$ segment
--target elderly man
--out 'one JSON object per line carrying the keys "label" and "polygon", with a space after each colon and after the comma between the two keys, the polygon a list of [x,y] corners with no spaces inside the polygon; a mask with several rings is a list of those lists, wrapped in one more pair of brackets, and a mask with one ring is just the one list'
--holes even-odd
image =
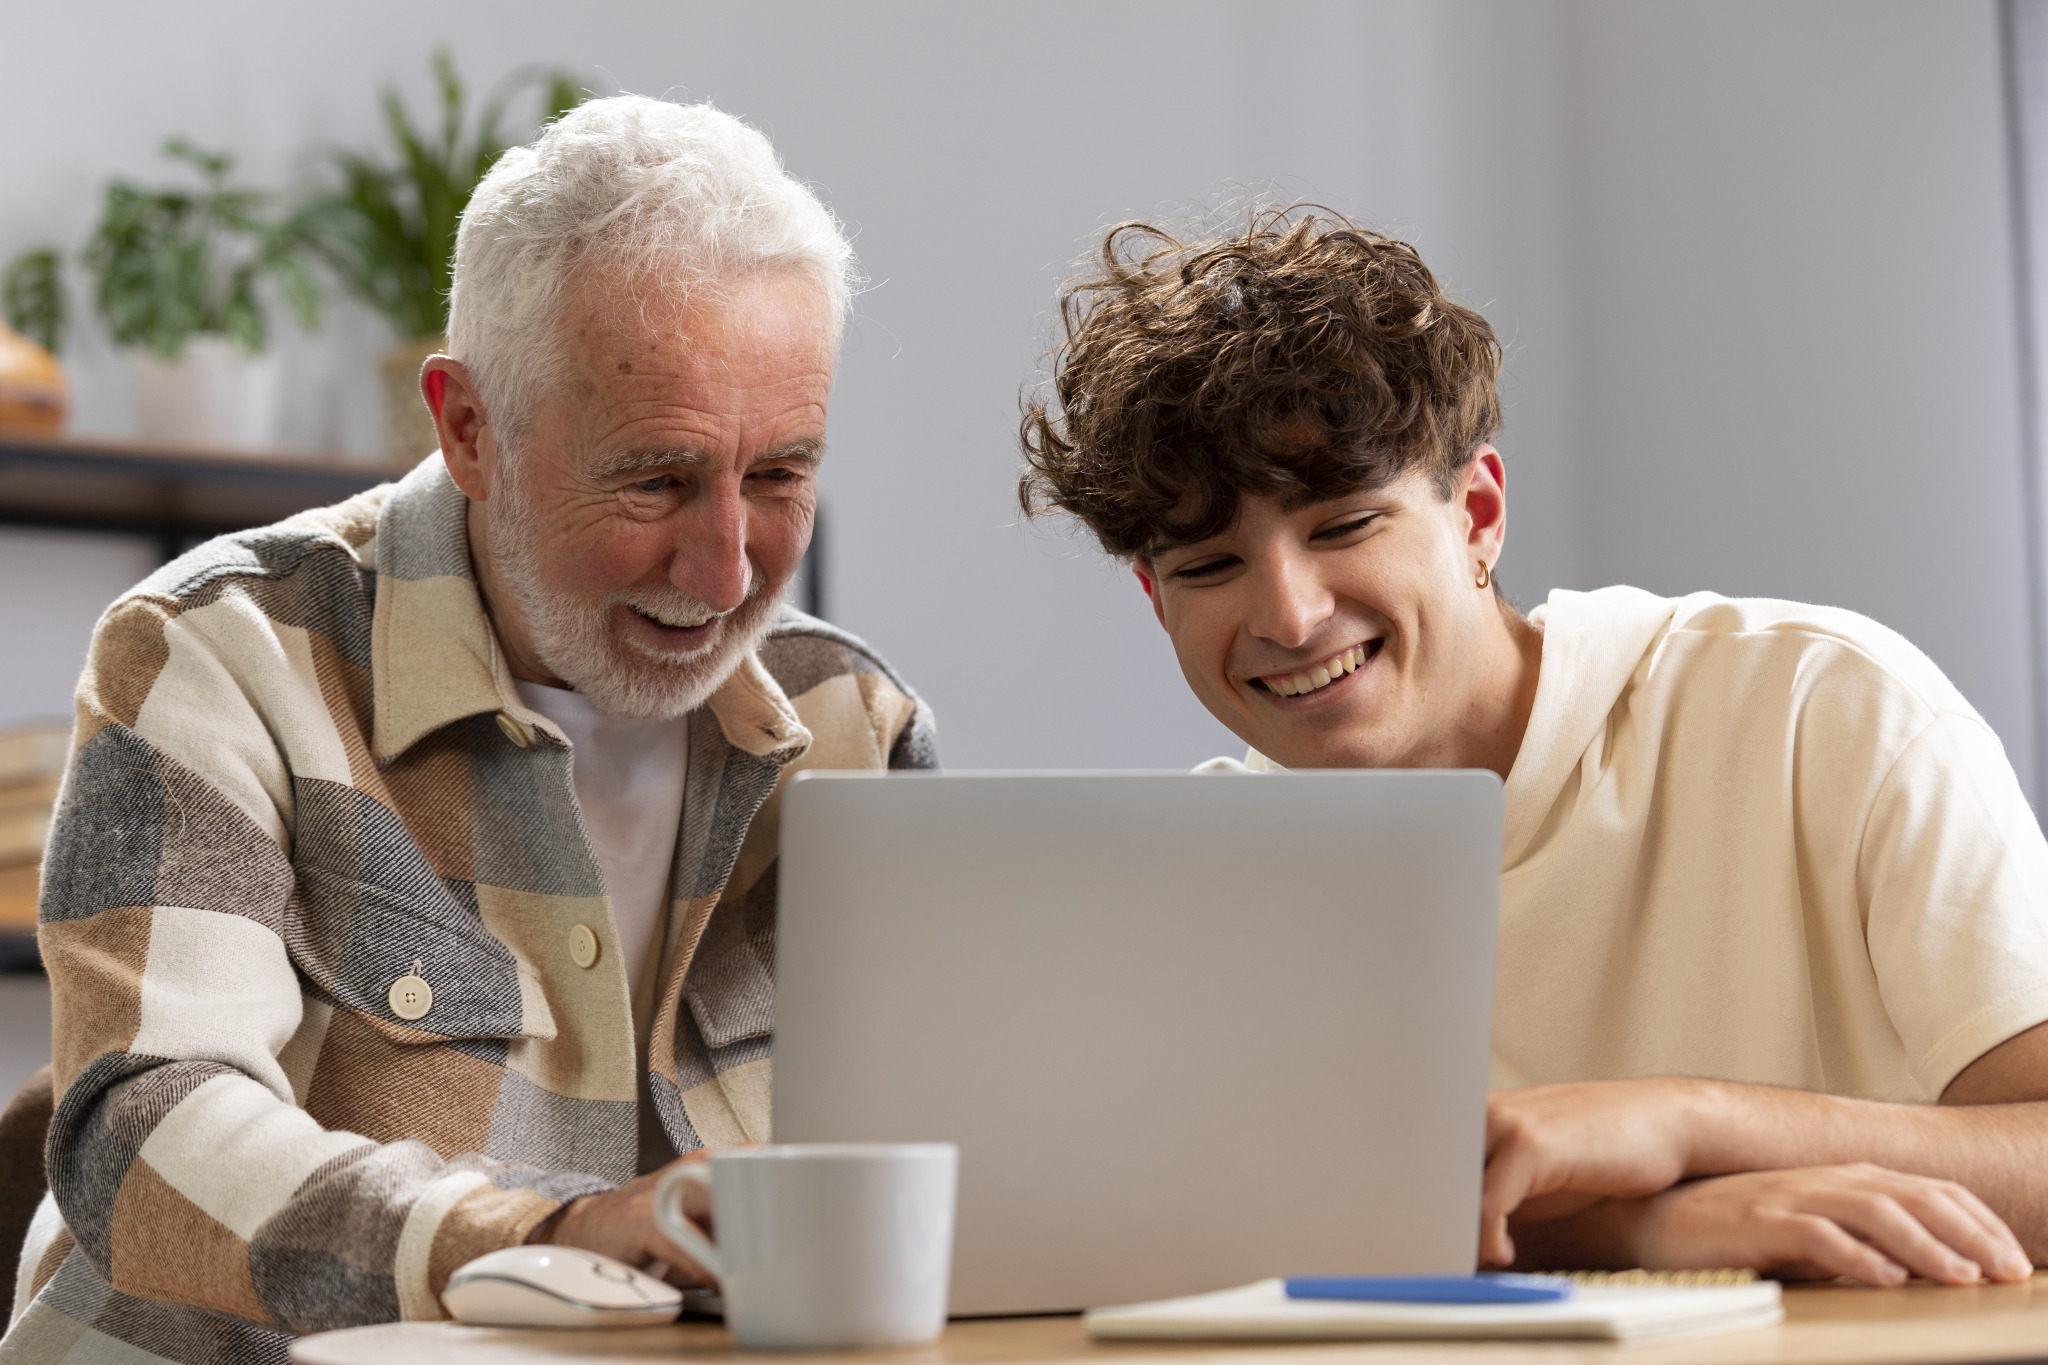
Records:
{"label": "elderly man", "polygon": [[767,140],[719,111],[629,97],[587,103],[495,167],[462,222],[451,305],[451,350],[422,376],[443,449],[392,487],[197,549],[116,602],[100,625],[79,690],[75,749],[45,870],[41,938],[54,993],[57,1108],[49,1143],[51,1190],[25,1247],[5,1360],[280,1359],[293,1332],[435,1315],[450,1270],[494,1248],[547,1238],[646,1263],[684,1264],[648,1216],[650,1175],[681,1152],[767,1137],[778,787],[797,767],[920,767],[934,762],[930,713],[865,645],[781,604],[808,541],[852,253],[828,210],[783,172]]}

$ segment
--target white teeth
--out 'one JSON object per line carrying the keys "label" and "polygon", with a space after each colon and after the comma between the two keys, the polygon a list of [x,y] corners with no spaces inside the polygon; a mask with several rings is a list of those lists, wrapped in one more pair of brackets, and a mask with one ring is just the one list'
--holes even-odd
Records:
{"label": "white teeth", "polygon": [[1269,690],[1280,696],[1302,695],[1322,688],[1363,666],[1369,657],[1368,646],[1361,645],[1349,649],[1303,672],[1269,677],[1264,680]]}
{"label": "white teeth", "polygon": [[647,618],[662,626],[674,629],[695,629],[709,623],[715,617],[709,616],[672,620],[646,608],[636,608]]}

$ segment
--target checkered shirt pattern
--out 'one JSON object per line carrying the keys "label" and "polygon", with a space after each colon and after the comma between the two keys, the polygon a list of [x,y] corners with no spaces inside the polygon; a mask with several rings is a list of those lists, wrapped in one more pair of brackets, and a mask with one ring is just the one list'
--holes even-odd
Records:
{"label": "checkered shirt pattern", "polygon": [[[639,1165],[642,1080],[633,1007],[601,875],[575,803],[567,739],[520,702],[470,569],[464,498],[436,456],[393,486],[194,550],[118,600],[99,624],[77,696],[77,733],[45,865],[40,937],[53,988],[58,1105],[47,1148],[52,1189],[27,1243],[1,1362],[282,1361],[294,1333],[444,1314],[438,1296],[453,1268],[522,1239],[565,1200],[630,1180]],[[655,1116],[677,1151],[768,1138],[779,787],[798,768],[933,767],[931,713],[860,640],[788,610],[766,640],[692,720],[685,796],[645,1068]],[[401,1018],[388,998],[394,981],[417,971],[433,992],[424,1017]],[[568,944],[579,924],[596,932],[596,962],[580,967]]]}

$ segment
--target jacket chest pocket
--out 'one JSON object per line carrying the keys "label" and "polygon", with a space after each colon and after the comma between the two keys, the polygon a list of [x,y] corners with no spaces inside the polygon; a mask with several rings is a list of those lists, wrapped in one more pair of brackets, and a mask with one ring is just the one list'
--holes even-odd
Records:
{"label": "jacket chest pocket", "polygon": [[294,896],[293,933],[300,941],[288,944],[301,971],[341,1006],[357,1014],[393,1041],[422,1043],[451,1039],[553,1038],[556,1027],[538,983],[503,943],[483,926],[470,887],[434,879],[396,888],[301,862]]}

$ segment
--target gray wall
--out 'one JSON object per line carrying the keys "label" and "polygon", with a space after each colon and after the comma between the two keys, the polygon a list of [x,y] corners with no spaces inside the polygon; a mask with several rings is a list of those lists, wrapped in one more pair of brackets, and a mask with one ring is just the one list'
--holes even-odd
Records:
{"label": "gray wall", "polygon": [[1676,593],[1707,586],[1729,594],[1782,596],[1855,608],[1896,627],[1935,658],[1999,732],[2031,792],[2035,781],[2013,278],[1994,6],[1842,0],[1830,4],[1576,5],[1571,12],[1573,138],[1584,192],[1574,207],[1584,342],[1581,399],[1588,577]]}
{"label": "gray wall", "polygon": [[[933,701],[953,766],[1182,765],[1237,745],[1191,701],[1134,585],[1083,542],[1017,524],[1012,501],[1018,387],[1037,363],[1055,283],[1105,222],[1199,202],[1247,185],[1321,200],[1412,237],[1458,294],[1487,312],[1509,343],[1507,450],[1514,512],[1504,580],[1519,601],[1605,581],[1811,597],[1868,610],[1924,644],[1998,726],[2030,782],[2010,309],[1990,1],[1762,5],[1386,0],[1377,3],[835,7],[500,3],[409,7],[381,0],[325,11],[198,0],[178,10],[119,4],[90,52],[58,12],[12,7],[0,80],[22,105],[71,113],[0,148],[0,253],[48,236],[80,237],[104,175],[154,173],[153,145],[174,130],[241,150],[260,175],[288,178],[297,146],[375,138],[373,90],[394,79],[418,100],[427,48],[445,39],[479,83],[534,58],[598,68],[619,88],[714,100],[761,126],[850,223],[875,287],[861,299],[832,406],[833,616],[876,642]],[[0,632],[37,665],[0,678],[0,719],[60,709],[95,606],[138,569],[135,548],[79,539],[63,562],[0,534]],[[286,434],[306,444],[372,446],[377,423],[365,365],[381,340],[375,321],[344,307],[324,342],[287,347],[298,395]],[[89,340],[75,348],[83,428],[118,432],[129,419],[117,359]]]}

